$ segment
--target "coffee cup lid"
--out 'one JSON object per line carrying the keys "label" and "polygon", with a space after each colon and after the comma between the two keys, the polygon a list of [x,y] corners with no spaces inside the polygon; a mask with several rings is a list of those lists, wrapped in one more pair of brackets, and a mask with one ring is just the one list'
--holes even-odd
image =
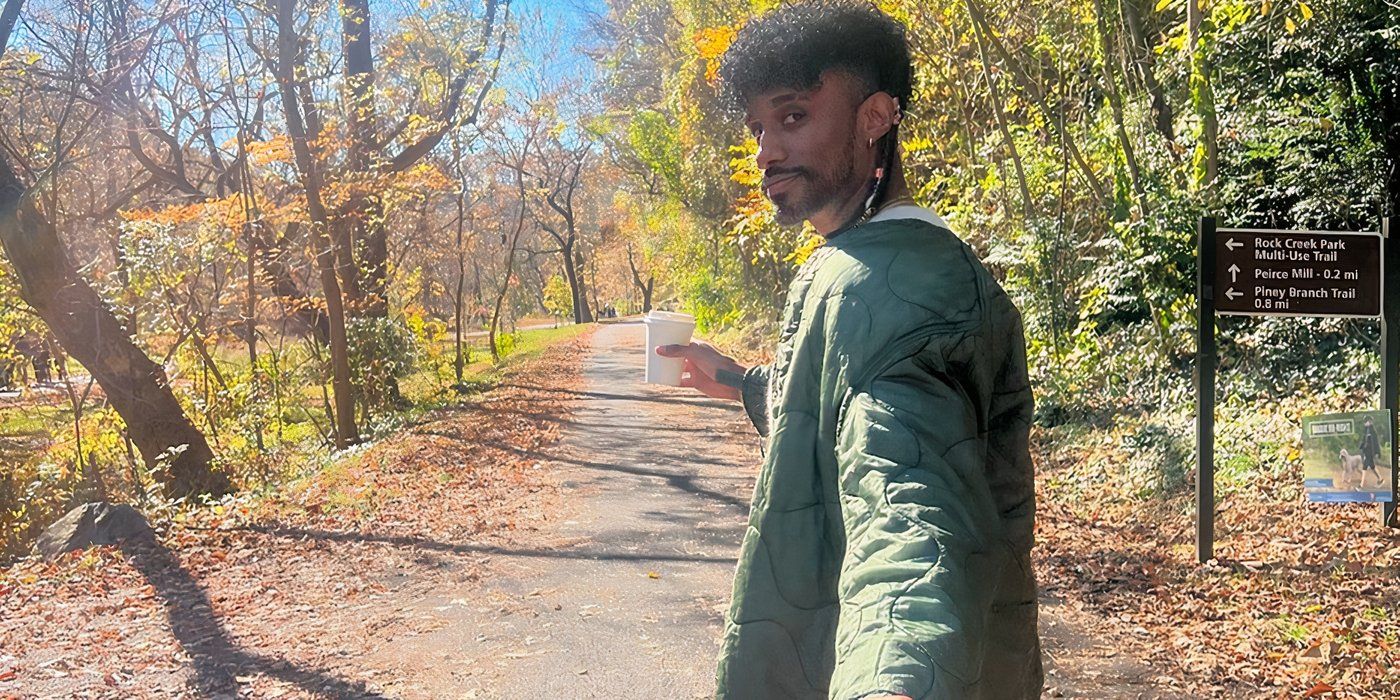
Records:
{"label": "coffee cup lid", "polygon": [[688,314],[653,310],[649,312],[645,320],[647,323],[656,322],[694,324],[695,320],[694,317]]}

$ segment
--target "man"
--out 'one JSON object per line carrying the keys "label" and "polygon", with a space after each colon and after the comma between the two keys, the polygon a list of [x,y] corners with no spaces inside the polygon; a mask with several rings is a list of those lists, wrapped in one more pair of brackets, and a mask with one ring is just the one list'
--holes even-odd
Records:
{"label": "man", "polygon": [[1369,472],[1376,476],[1376,482],[1379,487],[1381,480],[1376,461],[1380,453],[1379,439],[1372,418],[1368,415],[1364,420],[1363,436],[1358,450],[1363,460],[1363,473],[1361,477],[1361,489],[1365,487],[1366,476],[1365,472]]}
{"label": "man", "polygon": [[827,240],[802,267],[790,287],[774,363],[747,369],[702,342],[656,348],[661,355],[686,359],[686,384],[712,397],[741,400],[767,444],[740,556],[718,671],[718,697],[726,699],[829,698],[1038,698],[1042,683],[1036,616],[1036,592],[1030,562],[1034,500],[1028,433],[1032,407],[1019,314],[973,253],[936,215],[913,204],[899,164],[896,130],[912,92],[910,59],[902,25],[868,6],[831,3],[787,5],[748,24],[724,56],[720,76],[758,143],[757,166],[764,172],[763,187],[782,223],[810,222]]}

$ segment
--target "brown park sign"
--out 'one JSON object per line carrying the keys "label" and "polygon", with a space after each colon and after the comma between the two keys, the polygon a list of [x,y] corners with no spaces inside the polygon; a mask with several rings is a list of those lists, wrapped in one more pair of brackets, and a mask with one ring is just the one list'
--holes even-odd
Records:
{"label": "brown park sign", "polygon": [[1382,280],[1382,237],[1377,233],[1279,231],[1243,229],[1217,229],[1215,235],[1215,311],[1221,314],[1252,315],[1375,317],[1381,314]]}

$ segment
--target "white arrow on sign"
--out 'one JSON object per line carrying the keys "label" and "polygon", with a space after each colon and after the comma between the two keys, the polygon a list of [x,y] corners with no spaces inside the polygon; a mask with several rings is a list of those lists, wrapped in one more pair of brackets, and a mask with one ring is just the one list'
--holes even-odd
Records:
{"label": "white arrow on sign", "polygon": [[1226,297],[1232,301],[1237,297],[1241,297],[1245,294],[1236,291],[1232,288],[1229,288],[1225,293]]}
{"label": "white arrow on sign", "polygon": [[1233,284],[1237,280],[1237,275],[1241,270],[1237,264],[1233,264],[1227,269],[1231,274]]}
{"label": "white arrow on sign", "polygon": [[1232,238],[1226,240],[1226,246],[1228,250],[1232,251],[1239,247],[1243,247],[1244,244],[1236,241]]}

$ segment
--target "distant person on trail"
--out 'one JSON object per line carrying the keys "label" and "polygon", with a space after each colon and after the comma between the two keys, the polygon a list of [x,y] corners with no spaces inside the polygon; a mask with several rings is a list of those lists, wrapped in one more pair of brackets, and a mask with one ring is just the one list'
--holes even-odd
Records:
{"label": "distant person on trail", "polygon": [[787,4],[744,26],[723,58],[719,77],[757,143],[764,190],[783,224],[809,222],[826,240],[799,269],[789,289],[773,364],[746,369],[704,342],[657,347],[659,355],[686,359],[683,383],[711,397],[741,401],[767,446],[739,559],[718,668],[719,699],[1037,698],[1043,685],[1031,556],[1034,511],[1033,473],[1028,444],[1032,407],[1020,313],[974,254],[936,214],[913,203],[900,161],[896,128],[911,106],[912,72],[904,26],[865,3]]}
{"label": "distant person on trail", "polygon": [[[1363,468],[1376,476],[1378,486],[1381,482],[1376,460],[1380,453],[1379,439],[1375,429],[1373,419],[1368,416],[1364,420],[1363,436],[1358,450],[1363,462]],[[1364,485],[1365,476],[1363,473],[1361,481]]]}

